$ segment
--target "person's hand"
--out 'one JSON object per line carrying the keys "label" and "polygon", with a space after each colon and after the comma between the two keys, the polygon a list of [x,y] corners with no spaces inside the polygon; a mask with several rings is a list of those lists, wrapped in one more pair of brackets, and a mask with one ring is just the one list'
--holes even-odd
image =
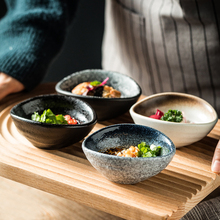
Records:
{"label": "person's hand", "polygon": [[20,91],[24,90],[24,85],[22,83],[15,79],[4,73],[0,72],[0,100],[7,96],[8,95],[12,93],[20,92]]}
{"label": "person's hand", "polygon": [[213,158],[212,163],[212,168],[211,166],[212,171],[218,174],[220,174],[220,139],[216,147]]}

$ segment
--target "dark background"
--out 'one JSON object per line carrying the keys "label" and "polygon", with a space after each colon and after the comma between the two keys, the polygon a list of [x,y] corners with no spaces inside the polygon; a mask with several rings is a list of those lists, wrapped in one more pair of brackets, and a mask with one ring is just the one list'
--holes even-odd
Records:
{"label": "dark background", "polygon": [[[103,34],[104,24],[104,12],[105,0],[81,0],[80,1],[75,21],[73,22],[66,39],[63,49],[57,58],[53,62],[50,67],[44,79],[44,82],[58,81],[64,77],[74,72],[86,69],[95,68],[101,68],[101,47]],[[4,0],[0,0],[0,18],[3,17],[7,10],[5,4]]]}

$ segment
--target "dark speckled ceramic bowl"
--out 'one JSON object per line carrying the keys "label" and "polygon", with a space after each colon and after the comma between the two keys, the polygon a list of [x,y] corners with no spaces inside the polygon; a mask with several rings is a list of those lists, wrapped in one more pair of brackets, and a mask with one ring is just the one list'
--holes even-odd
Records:
{"label": "dark speckled ceramic bowl", "polygon": [[[66,77],[59,82],[57,84],[55,88],[59,94],[66,95],[78,98],[90,104],[97,114],[98,120],[99,121],[107,120],[118,116],[128,111],[131,106],[137,101],[140,96],[142,92],[140,86],[131,78],[123,74],[115,72],[103,70],[97,70],[86,70],[74,73]],[[83,82],[93,81],[97,80],[101,82],[108,77],[110,77],[106,85],[111,86],[115,89],[121,91],[121,98],[106,98],[90,96],[86,96],[78,95],[71,93],[71,91],[74,87]]]}
{"label": "dark speckled ceramic bowl", "polygon": [[[175,153],[176,149],[172,141],[165,135],[159,131],[152,128],[140,125],[132,124],[119,124],[106,127],[95,132],[86,138],[83,142],[82,147],[85,154],[87,158],[94,167],[104,176],[111,181],[118,183],[125,184],[134,184],[147,179],[157,174],[167,167],[173,157]],[[124,147],[137,146],[140,142],[145,142],[150,145],[154,144],[162,147],[161,155],[156,157],[144,158],[138,158],[122,157],[105,154],[100,152],[105,151],[110,148],[114,148],[120,146]]]}
{"label": "dark speckled ceramic bowl", "polygon": [[[20,133],[26,137],[33,145],[39,148],[50,149],[56,149],[65,147],[75,143],[83,139],[90,132],[97,122],[97,118],[96,114],[92,108],[86,103],[80,100],[73,97],[69,97],[60,95],[42,95],[40,96],[34,97],[24,101],[18,104],[12,108],[10,114],[12,118],[15,125]],[[35,112],[39,112],[41,115],[45,109],[50,108],[54,114],[62,114],[64,115],[68,114],[77,120],[78,120],[79,124],[73,125],[65,125],[49,124],[38,122],[31,120],[31,115]]]}

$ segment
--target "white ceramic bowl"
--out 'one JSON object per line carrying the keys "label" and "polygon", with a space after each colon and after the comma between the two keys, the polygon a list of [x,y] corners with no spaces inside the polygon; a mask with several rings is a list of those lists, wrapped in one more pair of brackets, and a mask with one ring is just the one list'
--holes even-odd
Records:
{"label": "white ceramic bowl", "polygon": [[[130,114],[135,123],[151,127],[160,131],[167,135],[173,142],[176,147],[180,147],[189,145],[200,140],[206,136],[214,127],[218,120],[218,116],[215,110],[209,103],[202,99],[198,97],[191,95],[182,93],[170,92],[166,92],[149,96],[141,100],[135,104],[130,108]],[[183,112],[186,119],[193,123],[185,123],[169,122],[150,118],[149,116],[155,114],[157,109],[166,112],[170,109],[175,110],[179,110]]]}

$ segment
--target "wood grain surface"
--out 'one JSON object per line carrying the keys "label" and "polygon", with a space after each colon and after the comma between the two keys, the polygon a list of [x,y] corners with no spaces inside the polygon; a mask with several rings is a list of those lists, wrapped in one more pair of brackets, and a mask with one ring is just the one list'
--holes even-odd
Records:
{"label": "wood grain surface", "polygon": [[[55,93],[54,88],[54,83],[41,85],[31,92],[27,93],[23,92],[18,94],[11,95],[0,102],[0,175],[6,178],[25,185],[36,196],[37,192],[44,191],[46,201],[42,204],[49,204],[49,199],[60,201],[60,208],[65,210],[68,217],[76,206],[81,210],[87,210],[83,214],[88,217],[88,213],[91,213],[91,220],[95,215],[99,219],[156,219],[179,219],[220,185],[220,177],[210,171],[211,162],[215,147],[220,136],[220,123],[218,123],[210,134],[202,140],[187,147],[178,148],[175,156],[169,166],[159,174],[143,182],[133,185],[122,185],[110,182],[98,173],[90,164],[86,159],[81,148],[81,142],[67,147],[61,150],[47,151],[36,148],[26,139],[19,133],[13,123],[9,113],[11,108],[18,102],[27,98],[41,94]],[[112,120],[101,122],[96,125],[92,132],[110,124],[133,122],[128,113]],[[65,208],[66,201],[73,205],[72,209]],[[34,216],[38,215],[38,210],[33,209],[29,212],[33,212]],[[45,205],[45,212],[52,207]],[[6,220],[1,215],[0,211],[0,220]],[[5,182],[10,180],[0,179]],[[30,204],[32,202],[30,193]],[[96,212],[93,208],[100,210]],[[33,207],[36,205],[33,200]],[[85,206],[92,207],[86,209]],[[59,213],[58,208],[55,212]]]}

